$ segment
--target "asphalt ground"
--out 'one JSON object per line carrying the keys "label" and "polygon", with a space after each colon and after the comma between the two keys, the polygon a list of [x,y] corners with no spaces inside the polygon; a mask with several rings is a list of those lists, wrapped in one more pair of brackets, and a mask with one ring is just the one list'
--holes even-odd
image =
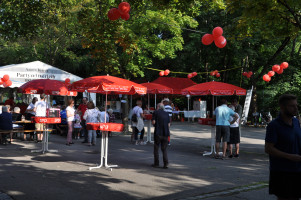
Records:
{"label": "asphalt ground", "polygon": [[[53,134],[49,135],[49,149],[57,149],[59,153],[31,153],[31,150],[41,148],[41,143],[35,143],[31,141],[15,141],[11,144],[5,145],[0,145],[0,200],[8,199],[27,200],[87,199],[91,200],[98,199],[104,200],[109,199],[157,199],[170,200],[207,199],[212,200],[227,199],[244,199],[248,200],[277,199],[268,194],[268,180],[269,176],[268,163],[268,157],[264,152],[264,145],[265,129],[242,127],[240,157],[223,160],[201,155],[206,151],[210,151],[211,139],[211,127],[189,122],[174,122],[171,128],[171,146],[168,147],[169,169],[157,168],[152,168],[153,158],[153,145],[149,143],[145,145],[134,145],[130,140],[130,135],[124,135],[115,132],[109,139],[109,148],[108,163],[119,165],[111,171],[104,168],[90,170],[87,168],[96,166],[100,159],[100,138],[98,138],[97,145],[90,147],[80,142],[83,140],[74,140],[75,144],[71,146],[65,146],[66,137]],[[161,167],[163,165],[160,151]]]}

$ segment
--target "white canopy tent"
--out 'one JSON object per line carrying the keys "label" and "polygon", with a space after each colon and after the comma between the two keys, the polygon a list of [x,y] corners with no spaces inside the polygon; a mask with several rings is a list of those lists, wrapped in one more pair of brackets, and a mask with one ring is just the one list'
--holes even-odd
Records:
{"label": "white canopy tent", "polygon": [[[65,71],[47,64],[40,61],[36,61],[32,62],[19,64],[13,64],[5,66],[0,67],[0,77],[2,77],[6,74],[9,75],[9,78],[12,82],[12,86],[11,84],[10,88],[15,88],[19,87],[25,83],[32,80],[37,79],[52,79],[56,80],[65,81],[66,77],[70,79],[71,83],[82,79],[81,77],[77,76]],[[90,94],[91,100],[93,100],[95,104],[96,102],[96,94]],[[88,94],[84,94],[85,97]],[[0,86],[1,87],[3,87],[3,85]]]}

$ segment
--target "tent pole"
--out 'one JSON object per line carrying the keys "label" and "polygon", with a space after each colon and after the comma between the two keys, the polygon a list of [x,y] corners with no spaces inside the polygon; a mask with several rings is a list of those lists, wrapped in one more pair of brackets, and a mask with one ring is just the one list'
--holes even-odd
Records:
{"label": "tent pole", "polygon": [[149,104],[150,99],[149,96],[149,92],[148,94],[148,110],[149,112],[150,102]]}
{"label": "tent pole", "polygon": [[214,108],[214,96],[212,94],[212,116],[213,118]]}
{"label": "tent pole", "polygon": [[154,107],[155,111],[157,107],[156,103],[157,105],[156,100],[156,92],[155,95],[155,109]]}

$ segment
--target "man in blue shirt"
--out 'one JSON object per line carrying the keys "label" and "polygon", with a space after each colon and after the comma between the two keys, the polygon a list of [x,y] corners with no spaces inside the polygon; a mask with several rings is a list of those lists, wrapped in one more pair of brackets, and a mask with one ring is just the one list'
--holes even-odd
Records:
{"label": "man in blue shirt", "polygon": [[[221,138],[223,141],[223,154],[222,159],[226,158],[227,141],[228,143],[230,139],[230,124],[232,124],[237,120],[239,116],[231,109],[227,106],[227,100],[225,99],[221,99],[221,104],[223,104],[215,109],[216,127],[216,143],[215,145],[216,149],[216,153],[215,158],[219,158],[219,149],[221,141]],[[234,117],[233,118],[233,119],[230,123],[230,116]]]}
{"label": "man in blue shirt", "polygon": [[168,113],[164,111],[164,104],[160,103],[156,106],[158,106],[158,110],[156,110],[153,114],[152,119],[152,123],[155,127],[154,136],[154,162],[153,167],[159,167],[159,147],[161,143],[161,150],[163,155],[164,169],[167,169],[168,167],[167,147],[168,143],[168,136],[170,136],[170,130],[169,132],[170,122],[170,118]]}
{"label": "man in blue shirt", "polygon": [[297,96],[289,94],[285,94],[279,97],[280,114],[276,119],[269,123],[266,130],[265,147],[265,152],[269,154],[270,166],[269,193],[276,195],[280,199],[297,199],[301,198],[300,182],[301,180],[301,130],[299,120],[293,116],[298,116],[298,111]]}

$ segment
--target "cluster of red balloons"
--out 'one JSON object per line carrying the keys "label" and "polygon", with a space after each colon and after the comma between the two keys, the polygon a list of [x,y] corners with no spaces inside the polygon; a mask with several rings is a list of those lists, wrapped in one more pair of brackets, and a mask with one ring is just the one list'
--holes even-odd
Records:
{"label": "cluster of red balloons", "polygon": [[210,45],[214,40],[215,45],[219,48],[224,48],[226,46],[227,42],[225,38],[225,37],[222,36],[223,32],[223,29],[220,27],[215,27],[212,32],[212,34],[207,34],[209,33],[205,34],[202,38],[202,43],[205,45]]}
{"label": "cluster of red balloons", "polygon": [[0,82],[0,86],[2,83],[4,87],[8,87],[12,85],[12,81],[10,80],[9,79],[9,74],[8,76],[7,74],[2,77],[4,78],[1,78]]}
{"label": "cluster of red balloons", "polygon": [[272,79],[270,78],[275,75],[275,71],[278,74],[282,74],[284,69],[288,68],[289,64],[287,62],[283,62],[279,65],[274,65],[272,66],[272,70],[268,72],[268,74],[263,75],[263,80],[267,82],[268,82]]}
{"label": "cluster of red balloons", "polygon": [[242,75],[248,78],[250,78],[253,74],[253,72],[251,71],[247,72],[243,72],[243,74]]}
{"label": "cluster of red balloons", "polygon": [[218,79],[220,76],[220,72],[219,74],[218,70],[217,70],[210,72],[211,77],[212,76],[216,76]]}
{"label": "cluster of red balloons", "polygon": [[189,78],[189,79],[194,77],[197,76],[197,72],[193,72],[189,74],[188,73],[187,78]]}
{"label": "cluster of red balloons", "polygon": [[168,76],[170,72],[171,71],[167,69],[164,71],[160,71],[159,74],[161,76]]}
{"label": "cluster of red balloons", "polygon": [[130,17],[129,10],[130,12],[130,4],[126,2],[123,2],[119,4],[118,8],[111,8],[108,12],[108,18],[113,21],[119,19],[120,17],[124,20],[127,21]]}

